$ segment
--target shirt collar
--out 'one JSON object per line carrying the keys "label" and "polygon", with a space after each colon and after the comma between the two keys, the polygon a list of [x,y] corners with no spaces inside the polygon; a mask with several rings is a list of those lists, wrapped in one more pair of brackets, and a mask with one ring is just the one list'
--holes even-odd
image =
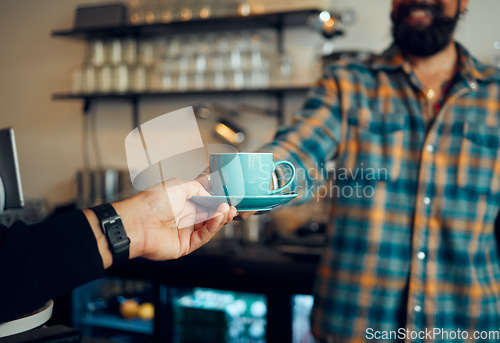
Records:
{"label": "shirt collar", "polygon": [[[478,61],[460,44],[456,42],[458,56],[459,72],[464,79],[470,81],[478,80],[483,81],[500,80],[500,71],[496,68],[484,64]],[[371,59],[371,69],[376,70],[391,70],[402,69],[407,74],[411,74],[411,67],[408,61],[404,57],[400,49],[393,43],[390,47],[381,54]]]}

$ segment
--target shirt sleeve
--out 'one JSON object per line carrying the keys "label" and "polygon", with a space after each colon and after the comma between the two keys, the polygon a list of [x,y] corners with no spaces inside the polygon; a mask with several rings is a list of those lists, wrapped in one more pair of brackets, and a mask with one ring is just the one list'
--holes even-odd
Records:
{"label": "shirt sleeve", "polygon": [[[263,147],[259,151],[273,152],[275,160],[288,160],[293,163],[296,169],[296,176],[291,190],[299,193],[300,197],[295,204],[302,203],[310,199],[319,186],[325,182],[327,174],[325,163],[337,154],[341,140],[342,133],[345,129],[341,128],[346,124],[340,106],[339,87],[335,79],[326,75],[312,88],[302,109],[293,117],[291,125],[278,130],[273,142]],[[288,180],[287,166],[277,170],[282,184]]]}
{"label": "shirt sleeve", "polygon": [[85,216],[82,211],[75,211],[38,224],[28,225],[19,222],[8,228],[0,225],[0,322],[8,321],[27,314],[43,306],[48,300],[61,295],[80,285],[103,276],[105,271],[93,232]]}

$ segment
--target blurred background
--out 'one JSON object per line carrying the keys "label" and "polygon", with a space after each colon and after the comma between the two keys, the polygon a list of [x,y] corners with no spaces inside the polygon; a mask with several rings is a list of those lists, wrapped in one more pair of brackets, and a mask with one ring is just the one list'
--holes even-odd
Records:
{"label": "blurred background", "polygon": [[[13,126],[16,131],[20,168],[26,198],[46,198],[51,205],[72,201],[76,195],[76,174],[83,166],[82,146],[84,127],[81,101],[52,101],[52,93],[70,92],[72,88],[72,73],[83,64],[88,47],[84,40],[51,37],[52,30],[72,28],[76,7],[80,5],[100,5],[100,1],[86,0],[20,0],[14,1],[0,0],[0,32],[1,56],[0,103],[2,108],[0,127]],[[328,2],[329,9],[352,9],[356,15],[355,22],[344,29],[345,34],[331,40],[335,50],[357,50],[379,52],[386,48],[391,41],[389,12],[391,0],[332,0]],[[125,136],[133,129],[130,103],[122,100],[108,99],[93,101],[90,115],[94,118],[95,136],[99,144],[100,159],[105,168],[126,168],[124,144]],[[493,0],[471,1],[468,15],[458,26],[457,39],[482,61],[489,62],[494,52],[494,43],[499,39],[500,25],[495,15],[500,11],[500,2]],[[181,107],[216,102],[222,104],[231,109],[237,109],[238,104],[260,104],[266,108],[274,109],[276,105],[275,97],[263,95],[205,95],[201,93],[191,96],[157,97],[141,101],[139,108],[140,123]],[[312,84],[314,77],[312,70],[324,38],[308,26],[288,28],[284,30],[284,49],[289,54],[293,81],[302,85]],[[234,121],[248,131],[247,140],[240,150],[253,150],[271,138],[277,126],[276,117],[251,114],[238,116]],[[305,93],[285,94],[285,121],[300,107]],[[200,120],[199,124],[203,130],[206,144],[214,141],[211,131],[213,122]],[[95,167],[99,162],[93,155],[90,164]]]}
{"label": "blurred background", "polygon": [[[392,0],[277,0],[269,1],[251,0],[136,0],[108,3],[92,0],[0,0],[0,127],[15,128],[20,169],[26,203],[25,210],[8,210],[0,218],[3,224],[10,224],[18,218],[31,223],[68,210],[121,199],[133,193],[128,175],[124,144],[126,135],[140,124],[176,109],[193,106],[205,144],[229,143],[244,151],[252,151],[270,140],[280,124],[286,124],[301,105],[325,64],[340,58],[361,58],[383,51],[391,42],[389,13]],[[226,227],[203,251],[178,261],[157,263],[135,261],[123,268],[112,269],[106,278],[80,288],[62,299],[56,299],[56,311],[52,322],[74,326],[88,336],[109,338],[124,342],[313,342],[308,321],[312,300],[311,291],[328,215],[327,198],[300,206],[300,210],[287,208]],[[483,62],[500,65],[500,2],[496,0],[470,1],[468,14],[460,23],[455,37]]]}

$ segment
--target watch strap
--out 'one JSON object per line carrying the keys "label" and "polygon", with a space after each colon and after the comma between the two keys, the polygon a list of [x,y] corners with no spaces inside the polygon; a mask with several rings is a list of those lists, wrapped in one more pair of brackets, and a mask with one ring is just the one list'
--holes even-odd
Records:
{"label": "watch strap", "polygon": [[116,212],[111,204],[107,203],[108,204],[102,204],[91,208],[98,218],[101,224],[102,229],[108,240],[109,245],[113,258],[113,265],[123,263],[129,259],[129,252],[130,240],[126,233],[120,216]]}

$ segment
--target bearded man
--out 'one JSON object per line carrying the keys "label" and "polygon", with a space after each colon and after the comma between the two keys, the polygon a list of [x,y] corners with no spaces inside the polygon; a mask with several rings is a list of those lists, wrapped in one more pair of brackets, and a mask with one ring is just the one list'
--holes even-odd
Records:
{"label": "bearded man", "polygon": [[[293,124],[279,131],[274,141],[261,150],[273,152],[276,159],[292,161],[298,170],[306,171],[296,181],[296,188],[307,194],[324,179],[320,174],[327,160],[334,159],[337,167],[352,171],[347,178],[335,180],[341,190],[333,201],[325,251],[317,275],[312,323],[312,330],[318,342],[413,341],[481,341],[485,331],[500,329],[500,275],[499,248],[495,239],[494,222],[500,206],[500,73],[495,69],[480,63],[452,38],[456,24],[466,11],[469,0],[393,0],[392,15],[394,43],[382,54],[361,62],[342,61],[330,66],[311,93]],[[355,187],[370,191],[353,193]],[[371,173],[355,172],[369,169]]]}

